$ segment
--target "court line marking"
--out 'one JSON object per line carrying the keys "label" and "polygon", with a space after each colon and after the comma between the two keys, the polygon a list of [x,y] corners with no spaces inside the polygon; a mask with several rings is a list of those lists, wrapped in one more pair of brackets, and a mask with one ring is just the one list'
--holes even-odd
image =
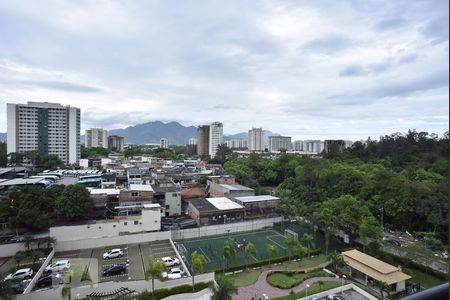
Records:
{"label": "court line marking", "polygon": [[270,238],[270,236],[267,236],[266,238],[280,247],[285,250],[288,248],[286,247],[281,245],[277,242]]}
{"label": "court line marking", "polygon": [[[211,240],[222,239],[229,239],[230,237],[226,235],[222,235],[218,237],[214,237],[212,234],[212,237],[205,236],[201,238],[187,239],[186,239],[180,243],[184,244],[195,243],[199,241]],[[271,229],[270,230],[260,231],[248,232],[244,232],[240,234],[235,234],[231,233],[229,234],[233,236],[231,237],[245,236],[249,236],[258,234],[262,234],[272,232],[276,232],[275,230]],[[284,237],[284,236],[278,233],[277,234]]]}
{"label": "court line marking", "polygon": [[206,254],[200,246],[199,248],[200,250],[208,261],[209,264],[211,261],[207,255]]}

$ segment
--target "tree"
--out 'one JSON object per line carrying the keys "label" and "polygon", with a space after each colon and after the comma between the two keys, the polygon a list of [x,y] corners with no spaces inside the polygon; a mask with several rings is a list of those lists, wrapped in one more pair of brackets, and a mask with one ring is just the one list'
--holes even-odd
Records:
{"label": "tree", "polygon": [[246,258],[247,268],[248,270],[249,261],[251,257],[255,257],[257,255],[257,251],[253,243],[251,242],[250,242],[245,246],[244,251],[244,253]]}
{"label": "tree", "polygon": [[33,265],[35,265],[37,261],[41,258],[45,256],[45,255],[42,251],[38,250],[32,250],[30,254],[30,258],[32,259]]}
{"label": "tree", "polygon": [[85,271],[84,269],[79,267],[71,266],[66,272],[64,277],[63,286],[61,291],[61,295],[63,298],[67,298],[71,300],[71,291],[72,287],[74,287],[78,286],[81,282]]}
{"label": "tree", "polygon": [[381,227],[373,216],[370,216],[363,218],[359,227],[359,236],[363,245],[363,252],[365,252],[365,248],[367,243],[367,240],[370,239],[376,242],[383,236],[383,231]]}
{"label": "tree", "polygon": [[293,250],[296,256],[301,259],[303,257],[308,253],[307,249],[298,243],[297,244],[294,249],[295,250]]}
{"label": "tree", "polygon": [[71,220],[75,220],[81,218],[85,218],[87,214],[93,206],[93,202],[87,189],[80,185],[68,185],[64,190],[60,197],[56,201],[56,211],[57,215],[66,219]]}
{"label": "tree", "polygon": [[45,239],[45,242],[47,246],[47,250],[48,249],[52,246],[56,244],[57,241],[56,238],[49,236],[48,235]]}
{"label": "tree", "polygon": [[221,164],[224,164],[231,156],[233,152],[232,151],[226,144],[219,144],[217,148],[216,154],[214,160]]}
{"label": "tree", "polygon": [[316,283],[319,285],[319,292],[323,291],[322,290],[323,284],[324,286],[324,281],[320,280]]}
{"label": "tree", "polygon": [[237,289],[229,278],[224,276],[218,276],[216,279],[216,285],[213,285],[212,289],[213,295],[211,296],[211,300],[230,300],[232,299],[232,295],[237,293]]}
{"label": "tree", "polygon": [[335,224],[334,218],[335,218],[334,214],[332,210],[326,207],[322,206],[320,210],[316,215],[315,218],[317,221],[320,227],[324,232],[325,237],[326,255],[328,255],[328,251],[329,243],[332,231],[334,230]]}
{"label": "tree", "polygon": [[227,240],[224,242],[223,251],[223,256],[225,257],[226,263],[224,271],[225,272],[228,267],[229,263],[230,262],[235,260],[236,254],[234,246],[229,240]]}
{"label": "tree", "polygon": [[314,244],[314,237],[310,234],[304,233],[301,239],[301,243],[307,247],[307,254],[309,257],[310,253],[310,249]]}
{"label": "tree", "polygon": [[344,267],[346,264],[342,255],[336,251],[334,251],[328,255],[328,259],[330,262],[332,270],[337,273],[338,272],[338,268]]}
{"label": "tree", "polygon": [[389,293],[391,289],[390,285],[383,281],[377,281],[376,285],[377,285],[380,291],[380,292],[382,299],[383,300],[384,298],[384,293],[386,292],[389,296]]}
{"label": "tree", "polygon": [[27,256],[25,252],[23,251],[18,251],[18,253],[17,251],[13,257],[16,262],[17,266],[18,269],[20,265],[20,262],[24,260]]}
{"label": "tree", "polygon": [[207,261],[204,255],[199,253],[196,251],[194,251],[191,255],[192,278],[192,287],[194,292],[195,281],[194,280],[196,274],[200,274],[203,273],[204,269],[204,265],[208,262]]}
{"label": "tree", "polygon": [[23,238],[23,243],[24,243],[26,248],[28,249],[26,250],[30,250],[31,244],[35,242],[36,240],[32,235],[26,234],[25,234]]}
{"label": "tree", "polygon": [[271,262],[271,259],[275,257],[277,254],[278,250],[276,246],[277,245],[271,244],[267,244],[266,251],[269,256],[269,266]]}
{"label": "tree", "polygon": [[289,260],[290,262],[291,257],[296,246],[298,245],[298,241],[293,238],[294,237],[290,235],[285,239],[285,243],[288,249],[288,252]]}
{"label": "tree", "polygon": [[[11,280],[3,281],[5,280],[0,280],[0,299],[5,300],[11,300],[15,299],[15,294],[11,286],[12,286],[13,282]],[[3,278],[7,275],[5,274],[0,274],[1,278]]]}
{"label": "tree", "polygon": [[154,292],[154,279],[156,278],[161,280],[163,279],[162,274],[166,269],[165,266],[164,262],[161,260],[155,260],[150,257],[149,256],[148,263],[148,267],[145,273],[145,280],[147,280],[148,281],[151,277],[152,285],[152,295]]}

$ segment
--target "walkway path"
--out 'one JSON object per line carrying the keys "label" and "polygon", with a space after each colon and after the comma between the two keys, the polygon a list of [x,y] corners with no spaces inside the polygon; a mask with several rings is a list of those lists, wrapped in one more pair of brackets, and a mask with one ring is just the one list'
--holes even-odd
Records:
{"label": "walkway path", "polygon": [[[237,294],[233,295],[233,300],[250,300],[253,296],[257,299],[265,299],[264,294],[269,298],[281,297],[289,294],[292,289],[296,293],[297,293],[305,289],[307,284],[311,285],[312,284],[318,281],[333,281],[340,282],[342,279],[331,277],[317,277],[311,278],[306,280],[300,284],[290,289],[282,289],[274,287],[267,283],[266,279],[269,272],[274,271],[279,271],[274,269],[275,270],[269,270],[262,272],[255,283],[249,286],[239,288]],[[328,265],[330,263],[326,262],[311,268],[297,270],[300,271],[309,271],[315,269],[322,268]],[[282,271],[287,271],[285,270],[279,270]]]}

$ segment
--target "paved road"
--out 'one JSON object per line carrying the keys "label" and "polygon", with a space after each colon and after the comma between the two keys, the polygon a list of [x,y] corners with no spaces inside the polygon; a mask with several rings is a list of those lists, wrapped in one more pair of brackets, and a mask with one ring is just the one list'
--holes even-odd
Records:
{"label": "paved road", "polygon": [[[273,298],[278,297],[285,296],[289,294],[292,289],[296,293],[297,293],[305,289],[307,284],[311,285],[312,284],[318,281],[333,281],[340,282],[342,279],[331,277],[317,277],[308,279],[303,282],[299,285],[291,289],[282,289],[274,287],[267,283],[266,278],[268,273],[276,270],[269,270],[261,273],[256,283],[249,286],[243,287],[238,289],[238,294],[233,295],[233,300],[249,300],[256,295],[256,299],[265,299],[264,294],[269,298]],[[315,269],[322,268],[328,265],[328,261],[313,268]],[[297,271],[311,270],[311,268],[307,269],[303,269]]]}

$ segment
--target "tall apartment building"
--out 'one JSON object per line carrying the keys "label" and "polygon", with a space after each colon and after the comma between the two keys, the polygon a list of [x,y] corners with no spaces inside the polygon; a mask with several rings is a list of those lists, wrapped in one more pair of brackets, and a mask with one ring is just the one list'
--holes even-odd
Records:
{"label": "tall apartment building", "polygon": [[294,141],[293,144],[293,149],[296,151],[315,153],[319,154],[320,153],[324,150],[324,142],[319,140],[305,140],[303,141]]}
{"label": "tall apartment building", "polygon": [[161,138],[160,141],[160,148],[164,149],[168,149],[169,147],[169,140],[166,138]]}
{"label": "tall apartment building", "polygon": [[225,141],[225,145],[226,144],[228,148],[233,149],[244,149],[248,148],[248,141],[246,140],[239,139],[235,139],[233,140]]}
{"label": "tall apartment building", "polygon": [[269,151],[273,152],[274,151],[280,151],[281,149],[290,150],[292,145],[291,142],[291,137],[279,136],[269,136]]}
{"label": "tall apartment building", "polygon": [[57,103],[37,102],[29,102],[26,104],[19,104],[7,103],[7,153],[11,153],[16,152],[21,153],[29,151],[37,151],[43,155],[51,154],[56,155],[66,164],[78,164],[80,157],[80,109],[75,107],[63,106]]}
{"label": "tall apartment building", "polygon": [[202,126],[198,126],[197,133],[198,131],[197,148],[197,153],[199,156],[208,155],[209,153],[209,132],[210,128],[207,124]]}
{"label": "tall apartment building", "polygon": [[85,147],[87,148],[100,147],[104,148],[108,148],[107,130],[105,130],[101,128],[90,128],[92,129],[87,129],[85,132]]}
{"label": "tall apartment building", "polygon": [[223,144],[223,124],[219,122],[213,122],[209,127],[209,155],[213,158],[215,157],[219,144]]}
{"label": "tall apartment building", "polygon": [[197,154],[197,139],[195,138],[191,138],[188,140],[188,144],[186,146],[188,155],[193,155]]}
{"label": "tall apartment building", "polygon": [[248,131],[248,150],[253,151],[264,151],[264,131],[260,128],[252,128],[252,129]]}
{"label": "tall apartment building", "polygon": [[108,149],[112,151],[123,152],[124,148],[124,137],[114,135],[108,137]]}

